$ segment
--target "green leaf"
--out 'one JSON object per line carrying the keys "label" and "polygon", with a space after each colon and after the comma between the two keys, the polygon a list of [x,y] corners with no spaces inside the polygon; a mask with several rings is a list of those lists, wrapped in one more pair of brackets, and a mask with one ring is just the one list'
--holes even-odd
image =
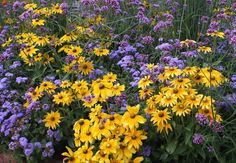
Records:
{"label": "green leaf", "polygon": [[177,145],[178,144],[176,140],[175,140],[171,141],[171,142],[167,144],[166,149],[166,151],[170,154],[174,153],[175,149],[176,149]]}

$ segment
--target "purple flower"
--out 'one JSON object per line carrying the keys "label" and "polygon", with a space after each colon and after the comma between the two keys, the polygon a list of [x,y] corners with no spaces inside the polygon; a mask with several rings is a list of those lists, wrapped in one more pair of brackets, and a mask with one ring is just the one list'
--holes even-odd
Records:
{"label": "purple flower", "polygon": [[198,133],[196,133],[193,135],[193,139],[192,140],[194,144],[203,144],[205,140],[204,136]]}
{"label": "purple flower", "polygon": [[142,153],[140,154],[146,157],[149,157],[151,154],[151,146],[148,146],[148,145],[144,147]]}
{"label": "purple flower", "polygon": [[20,145],[24,147],[28,144],[28,142],[27,138],[23,137],[22,136],[19,140]]}
{"label": "purple flower", "polygon": [[16,83],[21,84],[19,83],[24,83],[29,79],[26,77],[17,77],[16,79]]}
{"label": "purple flower", "polygon": [[151,36],[146,36],[142,38],[142,43],[147,44],[152,44],[154,42],[154,38]]}
{"label": "purple flower", "polygon": [[155,49],[163,51],[172,51],[174,49],[173,45],[172,45],[168,43],[164,43],[162,44],[157,46]]}
{"label": "purple flower", "polygon": [[215,121],[211,121],[210,124],[210,128],[211,128],[213,132],[220,133],[218,132],[223,132],[224,128],[220,123]]}
{"label": "purple flower", "polygon": [[202,126],[205,126],[209,124],[209,120],[208,119],[204,114],[196,114],[195,119],[196,117],[197,122]]}

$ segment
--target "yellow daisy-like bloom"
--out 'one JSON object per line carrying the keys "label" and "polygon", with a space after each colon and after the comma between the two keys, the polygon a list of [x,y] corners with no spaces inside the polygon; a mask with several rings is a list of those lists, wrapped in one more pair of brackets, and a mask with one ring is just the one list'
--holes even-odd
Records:
{"label": "yellow daisy-like bloom", "polygon": [[207,36],[218,37],[219,37],[223,39],[225,36],[224,32],[210,32],[212,33],[207,33]]}
{"label": "yellow daisy-like bloom", "polygon": [[183,103],[177,103],[172,109],[173,113],[174,111],[176,115],[179,116],[183,116],[187,115],[191,113],[191,109],[188,107]]}
{"label": "yellow daisy-like bloom", "polygon": [[104,74],[103,79],[108,81],[109,82],[115,82],[117,79],[117,75],[112,73],[109,73],[105,75]]}
{"label": "yellow daisy-like bloom", "polygon": [[166,95],[167,94],[171,96],[174,96],[180,99],[184,98],[187,94],[188,94],[186,89],[184,88],[170,88],[166,91]]}
{"label": "yellow daisy-like bloom", "polygon": [[37,62],[41,61],[42,59],[42,53],[38,53],[35,57],[34,55],[34,61]]}
{"label": "yellow daisy-like bloom", "polygon": [[22,59],[26,59],[28,56],[33,57],[34,53],[35,55],[36,53],[39,49],[35,48],[35,46],[31,46],[26,48],[22,50],[21,50],[19,55]]}
{"label": "yellow daisy-like bloom", "polygon": [[75,81],[71,88],[76,92],[79,92],[83,89],[88,89],[88,83],[87,82],[83,80],[78,80],[80,81]]}
{"label": "yellow daisy-like bloom", "polygon": [[98,56],[105,56],[109,54],[109,50],[108,49],[94,48],[94,54]]}
{"label": "yellow daisy-like bloom", "polygon": [[121,91],[122,93],[125,89],[125,86],[124,85],[120,85],[119,83],[117,84],[115,84],[112,88],[113,97],[114,96],[120,96],[121,95]]}
{"label": "yellow daisy-like bloom", "polygon": [[185,67],[187,68],[183,69],[183,74],[186,75],[191,75],[191,76],[195,74],[196,74],[198,69],[195,67]]}
{"label": "yellow daisy-like bloom", "polygon": [[109,158],[109,154],[104,153],[102,150],[98,150],[94,156],[93,155],[92,161],[97,162],[106,163],[110,163],[111,162]]}
{"label": "yellow daisy-like bloom", "polygon": [[201,69],[201,75],[204,76],[203,80],[203,84],[204,82],[205,86],[210,87],[216,87],[220,85],[224,82],[225,82],[225,78],[224,77],[219,71],[215,70],[212,69],[207,67],[208,68],[205,68]]}
{"label": "yellow daisy-like bloom", "polygon": [[58,3],[52,6],[52,13],[57,14],[62,14],[63,12],[63,11]]}
{"label": "yellow daisy-like bloom", "polygon": [[166,77],[171,77],[178,76],[182,74],[182,71],[176,67],[165,67],[165,69],[164,73]]}
{"label": "yellow daisy-like bloom", "polygon": [[147,88],[139,90],[139,95],[140,99],[144,99],[150,96],[151,94],[152,96],[153,91],[154,90],[150,88]]}
{"label": "yellow daisy-like bloom", "polygon": [[132,155],[137,151],[133,148],[129,148],[127,143],[121,142],[118,149],[117,150],[117,151],[114,155],[113,153],[114,158],[116,158],[118,160],[123,160],[124,162],[128,162],[128,160],[132,158]]}
{"label": "yellow daisy-like bloom", "polygon": [[172,106],[176,104],[177,103],[177,99],[179,98],[175,97],[177,96],[171,95],[165,94],[167,95],[163,95],[165,96],[161,99],[160,104],[160,105],[165,107],[170,106]]}
{"label": "yellow daisy-like bloom", "polygon": [[93,72],[94,69],[93,64],[93,63],[89,61],[85,61],[85,62],[80,63],[78,67],[79,71],[85,75],[89,74],[89,73]]}
{"label": "yellow daisy-like bloom", "polygon": [[60,87],[63,88],[67,88],[71,86],[72,84],[69,80],[65,80],[61,82]]}
{"label": "yellow daisy-like bloom", "polygon": [[35,43],[35,45],[40,46],[45,46],[45,45],[50,43],[48,38],[46,37],[38,37],[34,40],[33,40]]}
{"label": "yellow daisy-like bloom", "polygon": [[163,123],[165,124],[161,124],[157,126],[157,132],[163,133],[161,132],[165,131],[166,135],[167,133],[168,135],[169,131],[173,131],[171,124],[167,123]]}
{"label": "yellow daisy-like bloom", "polygon": [[24,9],[28,9],[26,10],[30,9],[34,9],[37,8],[37,4],[33,3],[29,3],[28,5],[27,3],[24,7]]}
{"label": "yellow daisy-like bloom", "polygon": [[151,121],[155,124],[157,124],[157,126],[165,124],[167,124],[167,121],[170,120],[171,117],[170,116],[171,113],[166,109],[164,110],[158,110],[152,114],[152,116]]}
{"label": "yellow daisy-like bloom", "polygon": [[91,131],[93,135],[93,137],[99,140],[103,139],[102,138],[103,135],[105,138],[109,138],[107,137],[111,136],[111,130],[110,132],[111,127],[109,123],[109,122],[106,121],[105,123],[103,122],[102,122],[95,124],[91,127]]}
{"label": "yellow daisy-like bloom", "polygon": [[151,97],[146,101],[148,106],[149,107],[150,107],[154,108],[161,100],[160,95],[155,95]]}
{"label": "yellow daisy-like bloom", "polygon": [[145,159],[141,156],[139,157],[137,157],[133,159],[131,159],[127,162],[137,163],[140,163]]}
{"label": "yellow daisy-like bloom", "polygon": [[186,88],[191,87],[190,79],[186,78],[178,78],[176,79],[175,79],[170,82],[173,87],[178,88]]}
{"label": "yellow daisy-like bloom", "polygon": [[199,106],[200,103],[202,99],[203,95],[199,94],[197,95],[190,95],[186,96],[185,100],[185,104],[191,108]]}
{"label": "yellow daisy-like bloom", "polygon": [[142,144],[142,140],[148,139],[147,138],[147,136],[146,136],[144,131],[142,130],[131,129],[130,131],[129,129],[129,131],[125,133],[124,143],[127,144],[129,149],[134,148],[137,150],[139,149]]}
{"label": "yellow daisy-like bloom", "polygon": [[84,143],[87,143],[88,145],[88,143],[92,144],[93,143],[95,139],[94,138],[92,132],[90,128],[87,128],[87,129],[81,132],[80,135],[80,141]]}
{"label": "yellow daisy-like bloom", "polygon": [[45,20],[41,19],[32,19],[32,26],[36,27],[37,26],[43,26],[45,24]]}
{"label": "yellow daisy-like bloom", "polygon": [[88,131],[87,130],[90,126],[90,121],[86,119],[81,119],[77,121],[74,123],[74,124],[73,128],[74,132],[79,133],[84,131]]}
{"label": "yellow daisy-like bloom", "polygon": [[211,119],[214,119],[215,114],[214,116],[215,112],[215,108],[214,107],[212,108],[200,108],[198,111],[198,113],[203,114],[207,117]]}
{"label": "yellow daisy-like bloom", "polygon": [[103,139],[103,140],[100,145],[100,148],[104,153],[109,154],[116,153],[118,148],[119,148],[119,145],[118,140],[114,139]]}
{"label": "yellow daisy-like bloom", "polygon": [[212,52],[212,48],[211,47],[201,46],[196,50],[199,52],[207,53],[211,53]]}
{"label": "yellow daisy-like bloom", "polygon": [[106,81],[102,81],[101,83],[98,83],[93,86],[93,93],[95,96],[96,97],[100,97],[105,100],[106,99],[109,97],[111,97],[113,94],[112,89],[113,85],[110,83]]}
{"label": "yellow daisy-like bloom", "polygon": [[125,128],[126,127],[127,127],[131,129],[136,128],[140,127],[139,126],[139,124],[144,124],[146,121],[147,120],[140,115],[138,115],[139,109],[140,109],[140,105],[138,105],[131,107],[132,106],[127,106],[127,111],[124,113],[122,122]]}
{"label": "yellow daisy-like bloom", "polygon": [[42,96],[41,91],[39,88],[40,87],[36,87],[34,90],[34,91],[27,93],[30,97],[31,97],[32,101],[36,101]]}
{"label": "yellow daisy-like bloom", "polygon": [[43,121],[45,123],[45,127],[52,128],[50,129],[55,129],[59,124],[61,122],[60,118],[61,119],[60,113],[58,111],[54,112],[52,110],[49,114],[48,112]]}
{"label": "yellow daisy-like bloom", "polygon": [[71,46],[67,51],[66,49],[66,53],[74,56],[77,56],[81,54],[83,50],[80,46]]}
{"label": "yellow daisy-like bloom", "polygon": [[60,41],[61,43],[73,41],[77,39],[77,36],[73,33],[69,33],[67,34],[66,34],[60,38]]}
{"label": "yellow daisy-like bloom", "polygon": [[63,91],[59,93],[58,93],[52,97],[55,97],[53,98],[53,102],[59,105],[60,104],[64,105],[62,106],[66,105],[70,105],[72,103],[73,99],[73,98],[72,94],[68,91]]}
{"label": "yellow daisy-like bloom", "polygon": [[142,88],[143,89],[147,87],[148,86],[154,82],[150,79],[150,76],[145,76],[145,77],[140,80],[139,80],[138,84],[138,88]]}
{"label": "yellow daisy-like bloom", "polygon": [[86,143],[85,145],[84,145],[77,150],[76,152],[78,152],[78,158],[79,158],[81,162],[87,162],[87,161],[91,160],[91,159],[93,156],[93,151],[92,151],[94,147],[94,146],[89,147]]}
{"label": "yellow daisy-like bloom", "polygon": [[55,84],[49,81],[43,81],[40,85],[39,89],[42,91],[45,91],[49,93],[50,94],[55,92],[55,90],[57,87]]}
{"label": "yellow daisy-like bloom", "polygon": [[63,159],[63,162],[72,163],[80,163],[79,157],[78,156],[78,152],[77,151],[75,152],[72,151],[71,148],[70,148],[66,146],[66,148],[68,152],[63,152],[62,155],[63,156],[67,157]]}
{"label": "yellow daisy-like bloom", "polygon": [[200,104],[201,107],[208,108],[210,107],[210,109],[215,102],[215,100],[210,96],[205,96],[202,100]]}

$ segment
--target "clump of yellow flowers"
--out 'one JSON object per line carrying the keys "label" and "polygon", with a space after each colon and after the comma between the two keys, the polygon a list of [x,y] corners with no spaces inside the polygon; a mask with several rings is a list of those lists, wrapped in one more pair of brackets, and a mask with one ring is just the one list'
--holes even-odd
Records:
{"label": "clump of yellow flowers", "polygon": [[[144,157],[135,157],[143,143],[148,137],[147,133],[142,127],[148,120],[145,115],[150,115],[152,124],[157,127],[157,132],[169,134],[167,133],[174,130],[172,125],[174,121],[173,117],[184,117],[199,113],[203,114],[211,120],[222,121],[221,116],[216,111],[214,104],[215,100],[209,95],[198,92],[198,86],[209,87],[217,87],[224,83],[226,79],[220,72],[209,67],[202,68],[196,67],[187,67],[184,69],[179,69],[175,67],[166,67],[163,73],[157,76],[156,80],[154,80],[149,76],[145,76],[140,80],[138,84],[140,99],[142,100],[140,104],[133,106],[127,106],[125,113],[117,113],[119,112],[110,113],[105,110],[102,105],[96,104],[90,111],[88,119],[83,118],[76,121],[73,128],[74,132],[74,142],[77,150],[73,152],[68,146],[67,148],[68,152],[65,152],[61,155],[66,156],[65,160],[70,160],[70,162],[128,162],[132,161],[137,162],[141,162]],[[113,93],[108,90],[99,90],[100,87],[104,89],[110,87],[104,81],[102,85],[98,85],[93,89],[97,98],[101,96],[103,100]],[[140,105],[144,103],[146,105]]]}

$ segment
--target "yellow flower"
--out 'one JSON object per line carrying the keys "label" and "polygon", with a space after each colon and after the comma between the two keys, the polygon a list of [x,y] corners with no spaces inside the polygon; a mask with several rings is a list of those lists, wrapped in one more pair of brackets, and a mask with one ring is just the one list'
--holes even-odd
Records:
{"label": "yellow flower", "polygon": [[130,162],[135,163],[140,163],[145,159],[141,156],[139,157],[137,157],[132,160],[128,161]]}
{"label": "yellow flower", "polygon": [[144,124],[146,121],[147,120],[140,115],[138,115],[139,109],[140,109],[140,105],[138,105],[131,107],[132,106],[127,106],[127,111],[124,113],[122,122],[125,128],[126,127],[127,127],[131,129],[136,128],[140,127],[139,126],[139,124]]}
{"label": "yellow flower", "polygon": [[223,39],[225,36],[224,32],[210,32],[212,33],[207,33],[207,36],[218,37],[219,37]]}
{"label": "yellow flower", "polygon": [[100,145],[100,148],[104,153],[109,154],[116,153],[118,148],[119,148],[118,140],[114,139],[103,139],[103,140]]}
{"label": "yellow flower", "polygon": [[66,49],[66,53],[74,56],[77,56],[81,54],[83,50],[80,46],[71,46],[67,51]]}
{"label": "yellow flower", "polygon": [[107,49],[94,48],[94,54],[98,56],[105,56],[109,54],[109,50]]}
{"label": "yellow flower", "polygon": [[25,47],[22,51],[21,49],[19,56],[23,59],[27,58],[28,56],[32,57],[35,53],[36,55],[36,52],[40,49],[35,48],[35,46],[31,46],[26,48]]}
{"label": "yellow flower", "polygon": [[149,107],[154,108],[161,100],[160,96],[162,95],[153,95],[155,96],[151,96],[147,101],[148,108]]}
{"label": "yellow flower", "polygon": [[95,139],[94,138],[90,128],[86,128],[88,129],[83,130],[80,135],[80,141],[86,143],[84,144],[88,143],[87,144],[89,143],[92,144],[93,143]]}
{"label": "yellow flower", "polygon": [[170,85],[176,88],[185,88],[183,87],[187,88],[191,86],[190,79],[186,78],[177,78],[175,79],[170,82],[172,84]]}
{"label": "yellow flower", "polygon": [[85,145],[84,145],[77,150],[76,152],[78,152],[78,156],[81,161],[82,162],[86,162],[91,160],[93,156],[93,151],[92,151],[94,147],[94,146],[89,147],[86,143]]}
{"label": "yellow flower", "polygon": [[95,96],[96,97],[100,97],[105,100],[106,99],[109,97],[111,97],[113,95],[112,90],[113,85],[110,83],[106,81],[101,81],[103,82],[97,83],[95,84],[94,82],[93,89],[93,93]]}
{"label": "yellow flower", "polygon": [[167,95],[164,95],[160,102],[160,105],[165,107],[170,106],[172,106],[176,104],[177,102],[177,97],[173,95],[165,94]]}
{"label": "yellow flower", "polygon": [[77,121],[74,123],[74,124],[73,128],[74,132],[79,133],[83,131],[87,131],[87,130],[90,126],[90,121],[86,119],[81,119]]}
{"label": "yellow flower", "polygon": [[102,122],[95,124],[91,127],[91,131],[93,135],[93,137],[99,140],[101,140],[103,135],[104,137],[108,138],[111,134],[110,128],[111,130],[111,128],[108,121],[104,122]]}
{"label": "yellow flower", "polygon": [[165,124],[161,124],[157,126],[157,132],[163,133],[161,132],[165,131],[167,135],[170,129],[170,131],[173,131],[172,126],[168,123],[163,123]]}
{"label": "yellow flower", "polygon": [[61,82],[60,87],[62,88],[66,88],[70,87],[72,83],[68,80],[65,80]]}
{"label": "yellow flower", "polygon": [[35,57],[34,55],[34,61],[37,62],[41,61],[42,59],[42,53],[38,53]]}
{"label": "yellow flower", "polygon": [[58,3],[52,6],[52,13],[57,14],[62,14],[63,12],[63,11],[60,7]]}
{"label": "yellow flower", "polygon": [[59,124],[61,122],[60,118],[61,120],[60,114],[57,110],[56,112],[51,111],[49,114],[48,112],[43,121],[44,123],[45,121],[45,127],[52,128],[50,129],[55,129]]}
{"label": "yellow flower", "polygon": [[93,71],[94,70],[93,63],[89,61],[84,61],[86,62],[82,62],[80,63],[78,68],[81,73],[85,75],[87,75]]}
{"label": "yellow flower", "polygon": [[29,3],[28,5],[27,3],[24,7],[24,9],[28,9],[26,10],[30,9],[34,9],[37,8],[37,4],[33,3]]}
{"label": "yellow flower", "polygon": [[172,109],[172,111],[176,113],[177,116],[184,116],[190,114],[191,110],[189,107],[188,107],[183,103],[177,103]]}
{"label": "yellow flower", "polygon": [[32,101],[36,102],[34,101],[36,101],[42,96],[41,91],[39,88],[40,87],[36,87],[32,92],[26,93],[31,97]]}
{"label": "yellow flower", "polygon": [[147,138],[147,137],[144,132],[145,131],[140,130],[133,129],[129,130],[129,131],[125,133],[124,143],[126,143],[127,144],[129,149],[134,148],[137,150],[139,149],[142,144],[142,140],[148,139]]}
{"label": "yellow flower", "polygon": [[201,46],[196,50],[199,52],[207,53],[211,53],[212,51],[211,47]]}
{"label": "yellow flower", "polygon": [[180,99],[184,98],[188,93],[187,93],[186,89],[182,88],[169,88],[166,93],[167,94],[171,96],[174,96]]}
{"label": "yellow flower", "polygon": [[66,105],[70,105],[72,103],[73,99],[73,97],[71,93],[67,91],[63,91],[59,93],[57,93],[57,94],[53,96],[53,102],[59,105],[60,104],[64,105],[62,106]]}
{"label": "yellow flower", "polygon": [[73,152],[70,148],[66,146],[66,148],[68,152],[63,152],[62,155],[63,156],[67,157],[63,159],[63,162],[72,163],[80,163],[79,157],[78,156],[78,152],[76,151],[77,152]]}
{"label": "yellow flower", "polygon": [[133,154],[137,151],[133,148],[129,148],[128,146],[129,145],[123,142],[121,142],[118,149],[117,148],[117,152],[113,154],[114,158],[116,158],[118,160],[123,160],[124,162],[128,162],[128,159],[131,159]]}
{"label": "yellow flower", "polygon": [[210,96],[205,96],[202,100],[200,104],[201,107],[208,108],[210,107],[210,109],[215,102],[215,100]]}
{"label": "yellow flower", "polygon": [[140,80],[139,80],[138,84],[138,88],[142,88],[143,89],[147,87],[148,86],[154,82],[150,79],[150,76],[145,76],[145,77]]}
{"label": "yellow flower", "polygon": [[183,74],[186,75],[192,75],[196,74],[198,69],[195,67],[185,67],[183,70]]}
{"label": "yellow flower", "polygon": [[139,90],[139,95],[140,99],[144,99],[150,96],[151,94],[152,96],[153,91],[154,90],[150,88],[147,88]]}
{"label": "yellow flower", "polygon": [[55,84],[49,81],[43,81],[40,85],[39,89],[42,91],[45,91],[49,93],[49,94],[54,93],[54,92],[57,87]]}
{"label": "yellow flower", "polygon": [[117,84],[115,84],[112,88],[113,97],[114,96],[120,96],[122,91],[126,90],[125,89],[125,86],[124,85],[120,85],[119,83]]}
{"label": "yellow flower", "polygon": [[37,38],[32,41],[34,41],[36,45],[41,46],[45,46],[45,45],[50,43],[48,38],[46,37],[37,37]]}
{"label": "yellow flower", "polygon": [[36,27],[37,26],[43,26],[45,24],[45,20],[41,19],[32,19],[32,26]]}
{"label": "yellow flower", "polygon": [[77,39],[77,36],[73,33],[69,33],[64,35],[60,38],[60,41],[61,43],[73,41]]}
{"label": "yellow flower", "polygon": [[152,114],[151,122],[152,120],[155,125],[156,123],[158,127],[160,125],[166,124],[169,119],[170,121],[171,116],[170,118],[170,111],[169,113],[167,109],[163,110],[158,110]]}
{"label": "yellow flower", "polygon": [[103,79],[109,82],[115,82],[117,78],[117,75],[112,73],[109,73],[105,75],[104,74]]}
{"label": "yellow flower", "polygon": [[185,104],[191,108],[196,107],[200,104],[201,101],[203,96],[200,94],[198,95],[187,95],[185,99]]}
{"label": "yellow flower", "polygon": [[164,78],[167,78],[181,75],[182,73],[182,71],[176,67],[165,67],[165,69],[164,73],[166,77]]}
{"label": "yellow flower", "polygon": [[104,153],[102,150],[98,150],[96,154],[93,156],[92,161],[102,163],[110,163],[111,162],[109,158],[109,154]]}

